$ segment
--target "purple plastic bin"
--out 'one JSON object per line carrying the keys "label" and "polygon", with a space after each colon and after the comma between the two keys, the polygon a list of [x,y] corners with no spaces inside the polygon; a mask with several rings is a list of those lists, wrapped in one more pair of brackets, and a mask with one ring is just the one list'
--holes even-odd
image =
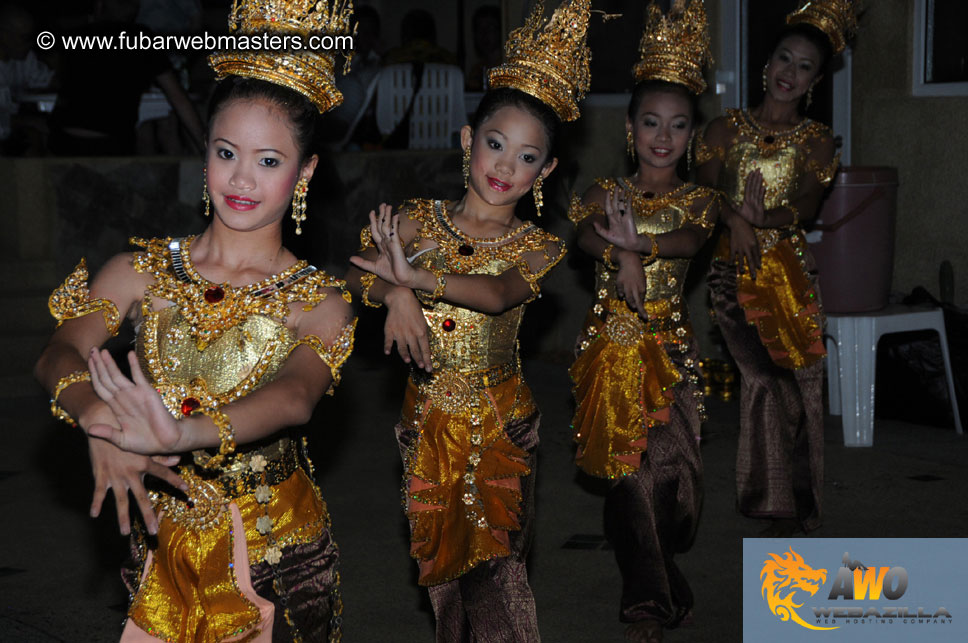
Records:
{"label": "purple plastic bin", "polygon": [[854,313],[878,310],[887,306],[892,278],[898,173],[895,167],[842,167],[834,179],[832,189],[823,203],[813,229],[820,232],[820,240],[809,245],[817,263],[824,310],[829,313]]}

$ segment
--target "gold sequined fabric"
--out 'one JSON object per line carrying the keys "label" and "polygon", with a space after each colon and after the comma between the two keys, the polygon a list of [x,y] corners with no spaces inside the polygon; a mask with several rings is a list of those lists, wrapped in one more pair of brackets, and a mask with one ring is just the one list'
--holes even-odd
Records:
{"label": "gold sequined fabric", "polygon": [[[308,474],[308,459],[287,436],[263,446],[241,449],[212,473],[186,464],[179,473],[190,483],[189,500],[159,492],[152,498],[162,514],[158,550],[128,613],[143,630],[181,641],[188,632],[192,640],[217,641],[241,634],[256,623],[258,611],[239,589],[232,560],[232,538],[245,538],[249,565],[271,559],[283,547],[315,541],[328,523],[327,509]],[[199,407],[221,408],[271,382],[297,344],[306,343],[332,368],[334,382],[352,346],[352,322],[329,346],[313,336],[298,340],[285,323],[290,303],[302,303],[307,310],[325,299],[327,286],[342,291],[343,283],[301,262],[259,283],[237,288],[204,280],[190,263],[190,239],[134,240],[143,250],[134,254],[134,269],[155,277],[145,293],[136,350],[143,371],[160,393],[170,412],[180,418]],[[240,512],[244,533],[233,533],[228,515],[230,504]],[[205,450],[194,453],[196,464],[202,464],[210,457]],[[161,299],[172,303],[155,310]]]}
{"label": "gold sequined fabric", "polygon": [[[576,464],[589,475],[605,478],[617,478],[636,472],[647,447],[649,429],[668,422],[674,388],[683,378],[668,351],[689,352],[693,334],[681,296],[690,259],[660,257],[644,268],[647,285],[644,305],[649,319],[644,320],[617,296],[614,273],[597,263],[595,301],[586,319],[578,344],[579,355],[569,372],[573,380],[576,410],[573,420],[574,438],[578,445]],[[662,234],[692,223],[710,231],[714,224],[709,215],[716,193],[708,188],[687,184],[667,194],[648,198],[623,179],[597,179],[596,183],[606,190],[621,188],[629,195],[638,233]],[[685,359],[687,377],[697,383],[698,377],[693,359]],[[702,398],[697,396],[696,403],[701,415],[705,412]]]}
{"label": "gold sequined fabric", "polygon": [[804,269],[804,254],[807,250],[805,239],[798,234],[771,248],[761,256],[761,267],[757,270],[755,281],[747,271],[737,277],[737,300],[744,310],[747,322],[756,327],[761,341],[775,364],[788,369],[801,369],[821,359],[826,355],[822,334],[822,320],[816,293]]}
{"label": "gold sequined fabric", "polygon": [[[738,299],[746,314],[748,322],[756,326],[775,363],[786,368],[803,368],[826,355],[821,338],[822,318],[816,303],[817,295],[804,270],[806,241],[798,225],[782,228],[755,228],[761,252],[761,266],[754,281],[747,271],[738,275]],[[733,136],[729,148],[723,153],[724,165],[720,175],[720,187],[730,202],[740,203],[744,197],[746,176],[757,169],[762,172],[766,188],[763,208],[767,210],[789,204],[807,175],[814,174],[820,185],[827,185],[832,179],[839,160],[817,159],[813,149],[819,144],[828,142],[833,135],[828,127],[807,119],[793,129],[781,132],[760,128],[746,110],[726,110]],[[715,255],[719,259],[730,261],[729,238],[724,234],[718,243]]]}
{"label": "gold sequined fabric", "polygon": [[244,632],[259,621],[259,610],[240,592],[233,560],[233,538],[245,537],[250,566],[262,562],[268,540],[256,527],[259,518],[267,516],[273,520],[273,534],[279,547],[314,542],[328,525],[327,507],[306,472],[300,469],[273,487],[269,503],[260,504],[251,492],[239,495],[233,499],[241,515],[244,534],[233,533],[228,507],[221,507],[214,519],[203,527],[188,528],[184,521],[174,520],[170,514],[165,514],[159,524],[158,547],[154,552],[152,564],[129,609],[129,615],[141,629],[164,640],[177,641],[190,640],[215,641]]}
{"label": "gold sequined fabric", "polygon": [[[429,328],[434,373],[413,375],[408,384],[401,422],[416,429],[419,437],[410,444],[405,459],[406,510],[412,522],[412,555],[418,560],[421,585],[436,585],[456,578],[485,560],[509,555],[508,531],[520,529],[521,478],[530,472],[524,461],[528,454],[511,442],[504,430],[508,423],[530,417],[537,412],[529,390],[520,374],[517,336],[526,302],[499,314],[486,314],[439,301],[423,309]],[[565,254],[562,242],[529,222],[499,238],[469,238],[452,221],[443,202],[420,200],[406,203],[405,214],[419,224],[417,234],[407,247],[414,265],[449,274],[499,275],[515,269],[530,283],[535,297],[540,293],[540,282]]]}
{"label": "gold sequined fabric", "polygon": [[465,573],[481,562],[510,554],[508,531],[520,529],[521,477],[531,472],[524,462],[528,454],[510,441],[504,430],[506,423],[533,415],[535,409],[531,394],[518,372],[503,381],[484,383],[485,373],[472,374],[438,370],[428,381],[408,383],[401,419],[402,424],[417,427],[419,436],[405,457],[405,508],[412,523],[411,554],[419,563],[419,584],[429,586],[447,582]]}
{"label": "gold sequined fabric", "polygon": [[585,321],[584,349],[569,371],[573,381],[576,410],[572,425],[577,443],[576,464],[589,475],[613,479],[633,473],[639,468],[642,454],[646,449],[649,430],[656,425],[668,423],[674,388],[682,378],[666,352],[663,339],[667,337],[683,347],[688,345],[672,333],[650,330],[646,323],[620,300],[606,300],[608,309],[603,318],[590,312]]}

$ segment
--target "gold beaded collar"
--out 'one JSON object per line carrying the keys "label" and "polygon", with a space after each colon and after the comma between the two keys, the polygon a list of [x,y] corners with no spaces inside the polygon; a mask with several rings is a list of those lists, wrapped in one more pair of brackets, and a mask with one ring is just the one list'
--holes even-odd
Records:
{"label": "gold beaded collar", "polygon": [[440,200],[434,200],[434,211],[438,222],[443,229],[463,244],[471,244],[482,247],[498,247],[526,234],[537,227],[532,223],[528,222],[498,237],[482,238],[469,236],[457,227],[451,219],[444,202]]}
{"label": "gold beaded collar", "polygon": [[748,109],[741,110],[729,110],[734,125],[739,131],[739,136],[744,136],[752,140],[766,157],[771,156],[791,144],[803,144],[808,139],[822,134],[817,130],[826,127],[808,118],[804,118],[801,122],[792,128],[785,130],[775,130],[764,127],[758,123]]}
{"label": "gold beaded collar", "polygon": [[549,243],[560,245],[560,241],[529,221],[501,236],[485,238],[471,237],[454,225],[443,201],[437,200],[432,201],[414,200],[407,203],[409,217],[420,222],[421,227],[412,244],[414,250],[418,250],[421,238],[433,241],[446,259],[448,268],[457,273],[468,274],[489,266],[494,260],[501,260],[511,264],[517,263],[524,252],[543,252],[547,258]]}
{"label": "gold beaded collar", "polygon": [[153,274],[155,280],[147,289],[147,294],[170,301],[178,307],[180,313],[189,323],[189,331],[195,340],[198,350],[203,350],[225,332],[253,314],[261,314],[284,322],[289,314],[288,304],[298,301],[305,302],[304,310],[309,310],[326,298],[320,288],[333,287],[343,290],[343,282],[328,275],[303,261],[297,262],[282,272],[252,284],[235,288],[228,283],[217,284],[206,279],[195,270],[190,259],[190,246],[195,237],[176,239],[131,240],[133,244],[143,247],[147,250],[135,254],[134,267],[137,272]]}

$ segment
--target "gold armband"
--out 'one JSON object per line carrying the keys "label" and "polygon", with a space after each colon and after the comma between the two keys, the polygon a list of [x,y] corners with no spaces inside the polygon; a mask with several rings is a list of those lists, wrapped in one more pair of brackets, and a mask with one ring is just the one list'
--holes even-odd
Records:
{"label": "gold armband", "polygon": [[85,381],[91,381],[91,375],[89,371],[76,371],[66,376],[61,378],[57,383],[53,392],[50,404],[51,412],[55,419],[61,420],[73,426],[77,426],[77,422],[59,405],[58,400],[61,393],[68,387],[74,384]]}
{"label": "gold armband", "polygon": [[522,303],[529,303],[540,297],[540,283],[541,277],[544,273],[537,275],[531,272],[530,267],[525,260],[522,259],[514,264],[522,278],[527,282],[532,293],[532,296]]}
{"label": "gold armband", "polygon": [[658,257],[658,253],[659,251],[655,234],[651,233],[644,233],[650,239],[652,247],[649,255],[642,259],[642,265],[645,266],[649,265],[655,261]]}
{"label": "gold armband", "polygon": [[614,263],[612,259],[612,252],[615,247],[613,244],[608,244],[603,251],[602,258],[604,264],[607,269],[614,272],[619,270],[619,266]]}
{"label": "gold armband", "polygon": [[221,465],[227,457],[233,454],[236,448],[235,431],[228,417],[225,413],[218,409],[210,407],[199,408],[199,412],[205,415],[211,419],[218,429],[218,434],[220,442],[218,454],[203,462],[195,461],[207,469],[214,469]]}
{"label": "gold armband", "polygon": [[313,350],[325,364],[329,367],[331,372],[332,382],[326,393],[332,395],[334,388],[339,384],[341,377],[341,368],[352,352],[354,343],[354,338],[357,319],[354,318],[352,322],[345,326],[330,345],[326,346],[317,335],[308,335],[297,342],[292,348],[290,352],[300,345],[305,345]]}
{"label": "gold armband", "polygon": [[88,285],[88,273],[85,260],[81,259],[74,270],[60,286],[49,297],[48,304],[50,312],[57,321],[58,328],[64,321],[81,317],[100,310],[103,314],[107,329],[112,336],[117,335],[121,318],[117,307],[112,301],[102,298],[92,299]]}
{"label": "gold armband", "polygon": [[425,305],[432,306],[435,302],[443,297],[446,289],[446,279],[442,270],[440,271],[431,271],[436,277],[436,282],[434,290],[430,293],[420,290],[414,291],[418,300]]}
{"label": "gold armband", "polygon": [[375,303],[370,300],[368,294],[377,277],[374,273],[367,273],[360,277],[361,291],[361,299],[365,306],[375,308],[379,308],[383,305],[378,302]]}

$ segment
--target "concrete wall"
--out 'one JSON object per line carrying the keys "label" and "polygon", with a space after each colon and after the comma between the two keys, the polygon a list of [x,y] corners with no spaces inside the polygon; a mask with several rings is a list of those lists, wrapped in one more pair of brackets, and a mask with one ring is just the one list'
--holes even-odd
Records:
{"label": "concrete wall", "polygon": [[898,212],[893,282],[893,290],[904,293],[921,284],[938,297],[938,270],[941,260],[948,259],[954,264],[955,302],[963,306],[968,304],[968,253],[965,248],[968,237],[968,181],[963,177],[968,161],[968,97],[917,97],[912,95],[913,27],[913,3],[909,0],[882,0],[872,4],[861,20],[861,32],[854,47],[853,90],[853,160],[855,165],[887,165],[899,169]]}

